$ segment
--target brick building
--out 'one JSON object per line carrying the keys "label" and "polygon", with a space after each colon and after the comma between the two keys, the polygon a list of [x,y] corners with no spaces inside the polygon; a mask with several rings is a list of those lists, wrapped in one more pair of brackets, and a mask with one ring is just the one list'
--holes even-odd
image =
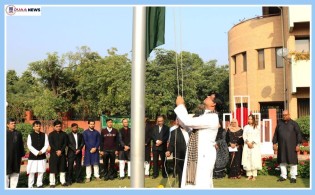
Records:
{"label": "brick building", "polygon": [[[230,70],[230,110],[235,110],[235,105],[237,106],[241,103],[252,110],[266,110],[270,108],[275,108],[280,112],[284,109],[288,109],[293,119],[310,114],[310,96],[311,74],[311,61],[309,56],[310,46],[310,32],[311,6],[302,6],[274,7],[263,7],[261,16],[240,22],[231,28],[228,33],[229,62]],[[246,96],[241,101],[240,96]]]}

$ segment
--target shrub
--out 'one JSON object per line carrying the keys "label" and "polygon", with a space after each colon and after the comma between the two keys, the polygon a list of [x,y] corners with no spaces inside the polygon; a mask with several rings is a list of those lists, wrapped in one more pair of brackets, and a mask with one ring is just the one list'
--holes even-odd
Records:
{"label": "shrub", "polygon": [[305,116],[298,118],[296,121],[298,124],[300,128],[303,135],[303,137],[305,140],[309,140],[310,136],[310,116]]}
{"label": "shrub", "polygon": [[23,139],[24,143],[25,142],[27,141],[27,137],[33,130],[33,128],[31,124],[24,123],[20,123],[16,125],[16,129],[21,132]]}
{"label": "shrub", "polygon": [[278,159],[276,159],[271,156],[267,157],[263,157],[262,160],[262,170],[260,170],[258,171],[258,175],[280,175],[279,163],[278,165],[277,160]]}
{"label": "shrub", "polygon": [[298,176],[302,178],[309,178],[310,176],[310,161],[308,160],[304,160],[306,161],[300,161],[298,164]]}
{"label": "shrub", "polygon": [[[19,179],[17,187],[20,188],[28,188],[28,174],[26,172],[22,172],[21,174],[20,172]],[[49,171],[48,173],[46,169],[46,173],[44,173],[43,180],[43,185],[45,186],[49,185]],[[35,175],[34,184],[35,186],[36,184],[37,176],[37,172]],[[60,179],[56,178],[56,182],[60,181],[58,180]]]}
{"label": "shrub", "polygon": [[[258,171],[258,175],[272,175],[279,176],[280,174],[280,168],[278,162],[277,164],[277,159],[270,156],[271,157],[266,157],[262,158],[262,170],[260,170]],[[309,178],[310,176],[310,171],[309,166],[310,168],[310,161],[308,160],[304,160],[306,161],[300,161],[298,164],[298,176],[302,178]]]}
{"label": "shrub", "polygon": [[28,152],[27,143],[27,138],[30,133],[33,132],[33,128],[31,124],[24,123],[20,123],[16,125],[16,129],[21,132],[24,145],[24,147],[26,151],[27,152]]}

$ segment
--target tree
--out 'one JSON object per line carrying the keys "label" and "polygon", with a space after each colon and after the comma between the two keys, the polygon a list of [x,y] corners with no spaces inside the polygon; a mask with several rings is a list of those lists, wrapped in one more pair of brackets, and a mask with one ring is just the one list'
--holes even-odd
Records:
{"label": "tree", "polygon": [[56,52],[47,54],[47,59],[30,63],[29,66],[29,70],[37,76],[39,81],[43,86],[46,89],[52,92],[51,94],[55,100],[53,104],[46,103],[48,105],[52,105],[55,107],[53,109],[57,112],[65,112],[69,110],[71,104],[72,96],[72,92],[75,88],[75,84],[73,79],[73,75],[71,70],[65,70],[68,68],[64,67],[65,59],[58,56]]}
{"label": "tree", "polygon": [[62,81],[64,77],[62,70],[63,61],[59,59],[59,58],[56,52],[54,53],[48,53],[47,59],[30,63],[29,66],[29,70],[31,70],[35,75],[39,76],[40,81],[49,89],[53,91],[54,95],[58,95],[59,92],[58,87]]}
{"label": "tree", "polygon": [[126,53],[121,55],[116,54],[117,48],[113,48],[108,51],[108,56],[102,59],[100,63],[100,72],[97,76],[97,85],[100,86],[100,91],[98,96],[100,101],[98,105],[100,112],[104,112],[109,111],[113,115],[130,115],[131,107],[131,62],[128,58]]}
{"label": "tree", "polygon": [[[130,115],[131,105],[131,61],[126,54],[118,54],[117,48],[111,48],[107,50],[107,54],[104,58],[86,46],[82,46],[75,52],[68,52],[60,57],[55,53],[48,53],[46,59],[30,63],[27,71],[19,78],[14,71],[7,71],[7,84],[8,116],[13,116],[23,118],[24,111],[27,109],[33,110],[34,114],[40,119],[46,121],[60,117],[60,113],[69,112],[76,116],[80,120],[94,119],[98,118],[101,113],[110,113],[110,115]],[[183,51],[179,54],[171,50],[159,49],[155,49],[155,59],[147,62],[146,69],[146,76],[145,107],[146,115],[150,118],[156,118],[157,115],[164,115],[167,117],[174,117],[175,98],[179,95],[183,95],[185,99],[185,103],[189,112],[193,112],[204,99],[206,94],[211,90],[215,90],[224,95],[225,102],[228,102],[228,89],[229,79],[228,66],[216,66],[216,60],[212,60],[205,63],[197,54]]]}
{"label": "tree", "polygon": [[7,73],[7,100],[8,104],[7,109],[7,117],[10,118],[14,118],[19,122],[23,122],[24,120],[25,114],[25,110],[31,109],[30,108],[29,100],[33,98],[33,88],[37,85],[36,80],[31,74],[29,71],[25,71],[20,78],[17,76],[15,71],[10,69]]}
{"label": "tree", "polygon": [[91,51],[87,46],[83,46],[78,49],[76,53],[68,53],[68,59],[71,59],[71,63],[69,63],[69,70],[72,70],[73,78],[75,85],[75,89],[72,93],[73,97],[72,102],[72,106],[71,108],[73,112],[80,113],[82,119],[95,118],[97,115],[98,107],[98,103],[99,99],[98,98],[99,86],[97,86],[97,76],[100,72],[99,65],[101,58],[98,53]]}
{"label": "tree", "polygon": [[59,105],[63,104],[59,101],[63,101],[60,99],[53,95],[53,94],[54,93],[47,89],[38,89],[37,93],[38,93],[42,94],[35,97],[32,101],[31,99],[32,110],[37,118],[38,120],[42,121],[42,123],[44,127],[44,131],[45,133],[48,128],[49,123],[50,125],[50,121],[58,118],[58,112],[55,111],[57,110]]}

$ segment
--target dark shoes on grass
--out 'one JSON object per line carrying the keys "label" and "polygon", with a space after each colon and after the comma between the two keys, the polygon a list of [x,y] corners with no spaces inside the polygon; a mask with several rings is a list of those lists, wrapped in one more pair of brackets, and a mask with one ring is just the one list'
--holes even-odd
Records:
{"label": "dark shoes on grass", "polygon": [[280,177],[277,181],[277,182],[281,182],[286,181],[286,179],[282,177]]}
{"label": "dark shoes on grass", "polygon": [[[281,177],[276,181],[281,182],[286,181],[286,179],[282,177]],[[290,181],[290,183],[296,183],[296,178],[291,178]]]}

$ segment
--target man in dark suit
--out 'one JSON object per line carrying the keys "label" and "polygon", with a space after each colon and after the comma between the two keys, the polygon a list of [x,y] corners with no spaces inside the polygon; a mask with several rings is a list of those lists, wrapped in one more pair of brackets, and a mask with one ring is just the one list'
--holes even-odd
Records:
{"label": "man in dark suit", "polygon": [[71,185],[73,181],[74,162],[76,163],[75,172],[75,179],[74,181],[78,183],[82,183],[82,181],[80,178],[81,170],[82,164],[81,166],[82,160],[82,149],[84,145],[84,141],[83,136],[82,134],[78,132],[78,124],[72,122],[71,127],[72,131],[68,135],[68,155],[67,153],[68,159],[68,176],[67,180],[69,185]]}
{"label": "man in dark suit", "polygon": [[166,156],[169,157],[172,153],[173,155],[174,163],[174,167],[176,171],[176,174],[178,174],[179,187],[181,186],[181,182],[183,169],[186,152],[186,150],[189,140],[189,133],[184,129],[180,127],[179,127],[174,130],[171,133],[170,139],[169,146],[167,149]]}
{"label": "man in dark suit", "polygon": [[145,119],[145,161],[144,165],[145,171],[145,176],[146,178],[149,177],[150,173],[150,169],[151,155],[151,124],[150,126],[149,121],[146,117]]}
{"label": "man in dark suit", "polygon": [[153,141],[153,145],[152,149],[153,153],[153,179],[157,178],[159,174],[158,164],[159,156],[161,160],[162,170],[162,174],[163,178],[167,178],[167,174],[166,172],[164,162],[165,164],[165,154],[167,147],[167,143],[169,136],[169,127],[165,125],[164,124],[164,117],[162,116],[158,116],[157,119],[157,125],[154,126],[152,132],[151,137]]}

